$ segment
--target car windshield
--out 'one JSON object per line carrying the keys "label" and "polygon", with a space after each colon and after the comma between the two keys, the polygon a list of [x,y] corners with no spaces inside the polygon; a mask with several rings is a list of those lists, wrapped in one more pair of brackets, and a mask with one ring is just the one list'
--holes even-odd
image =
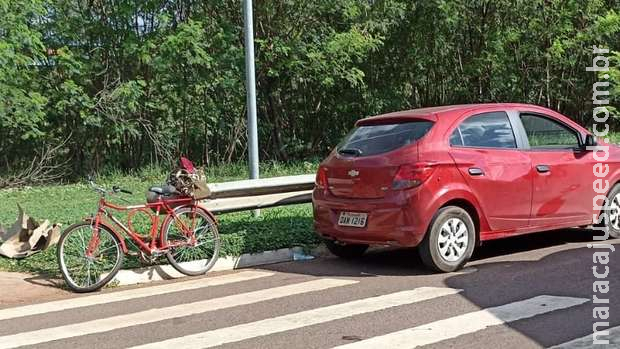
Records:
{"label": "car windshield", "polygon": [[424,120],[411,121],[411,122],[388,124],[359,126],[352,130],[337,147],[337,151],[341,154],[353,156],[367,156],[380,154],[395,150],[409,144],[413,143],[425,135],[433,125],[433,122]]}

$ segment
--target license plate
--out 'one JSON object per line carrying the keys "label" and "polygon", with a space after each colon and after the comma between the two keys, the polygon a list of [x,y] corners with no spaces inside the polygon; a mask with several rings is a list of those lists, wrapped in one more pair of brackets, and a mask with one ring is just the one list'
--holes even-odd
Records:
{"label": "license plate", "polygon": [[365,227],[367,222],[367,213],[341,212],[338,223],[338,225],[342,226],[359,227]]}

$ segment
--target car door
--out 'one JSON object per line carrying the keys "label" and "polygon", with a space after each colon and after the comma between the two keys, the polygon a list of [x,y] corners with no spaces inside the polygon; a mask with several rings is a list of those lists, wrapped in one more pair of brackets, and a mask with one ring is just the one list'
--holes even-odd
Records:
{"label": "car door", "polygon": [[451,147],[450,154],[463,177],[477,198],[493,231],[498,232],[511,233],[518,229],[527,227],[529,222],[532,195],[531,162],[530,157],[518,148],[522,139],[515,137],[510,119],[505,111],[484,113],[470,116],[461,122],[453,131],[450,138]]}
{"label": "car door", "polygon": [[592,165],[594,161],[592,152],[580,149],[580,133],[557,119],[545,114],[526,112],[520,112],[519,116],[528,145],[527,151],[532,163],[533,189],[531,225],[543,227],[554,226],[561,227],[582,224],[592,220],[592,199],[594,195],[592,184],[593,178]]}

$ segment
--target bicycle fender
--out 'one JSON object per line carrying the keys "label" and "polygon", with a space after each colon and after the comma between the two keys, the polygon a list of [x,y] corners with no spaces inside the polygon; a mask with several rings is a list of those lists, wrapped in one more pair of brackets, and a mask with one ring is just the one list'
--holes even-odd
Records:
{"label": "bicycle fender", "polygon": [[215,215],[210,211],[201,205],[202,204],[197,203],[196,206],[205,213],[219,226],[219,222]]}
{"label": "bicycle fender", "polygon": [[[203,207],[198,204],[196,204],[196,208],[201,211],[203,212],[212,219],[216,226],[219,226],[219,223],[216,217],[210,211]],[[168,224],[171,219],[173,219],[171,215],[167,215],[164,220],[161,226],[160,232],[160,238],[163,242],[163,237],[164,233],[163,228],[164,227]],[[179,206],[174,209],[175,211],[182,208],[187,207],[191,207],[191,205],[182,205],[184,206]]]}
{"label": "bicycle fender", "polygon": [[[215,222],[216,226],[219,226],[219,223],[217,219],[214,214],[204,207],[202,206],[198,203],[196,203],[196,207],[200,210],[206,214]],[[182,208],[187,207],[191,207],[191,205],[181,205],[183,206],[179,206],[174,209],[175,211]],[[167,216],[162,226],[164,226],[169,219],[170,219],[170,216]]]}

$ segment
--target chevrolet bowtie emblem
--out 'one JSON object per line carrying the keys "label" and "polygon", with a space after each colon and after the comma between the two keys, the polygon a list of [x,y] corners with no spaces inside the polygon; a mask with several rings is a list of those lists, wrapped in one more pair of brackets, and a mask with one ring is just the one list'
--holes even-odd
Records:
{"label": "chevrolet bowtie emblem", "polygon": [[352,170],[348,172],[348,175],[351,177],[357,177],[359,175],[359,171],[355,170]]}

